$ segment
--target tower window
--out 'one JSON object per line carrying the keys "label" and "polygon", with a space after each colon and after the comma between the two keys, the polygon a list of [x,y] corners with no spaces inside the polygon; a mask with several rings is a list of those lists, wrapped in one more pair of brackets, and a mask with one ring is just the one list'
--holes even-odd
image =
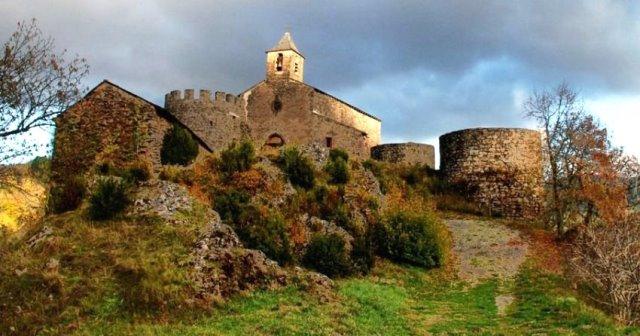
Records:
{"label": "tower window", "polygon": [[283,54],[281,53],[279,53],[276,62],[276,70],[278,71],[282,71],[283,69]]}
{"label": "tower window", "polygon": [[294,72],[297,73],[298,71],[298,63],[296,62],[294,66]]}
{"label": "tower window", "polygon": [[328,148],[332,148],[333,144],[333,140],[332,137],[326,137],[326,147]]}

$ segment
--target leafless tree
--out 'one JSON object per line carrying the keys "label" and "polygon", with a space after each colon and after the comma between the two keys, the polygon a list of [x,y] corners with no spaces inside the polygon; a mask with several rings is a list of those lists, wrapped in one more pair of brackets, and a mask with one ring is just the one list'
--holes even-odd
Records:
{"label": "leafless tree", "polygon": [[77,56],[69,58],[66,51],[57,52],[52,38],[44,36],[35,19],[27,22],[19,22],[15,31],[4,44],[3,53],[0,59],[0,164],[5,163],[9,160],[30,154],[38,146],[29,139],[24,139],[24,135],[37,128],[51,128],[55,117],[66,109],[81,96],[81,81],[88,72],[88,66],[86,60]]}

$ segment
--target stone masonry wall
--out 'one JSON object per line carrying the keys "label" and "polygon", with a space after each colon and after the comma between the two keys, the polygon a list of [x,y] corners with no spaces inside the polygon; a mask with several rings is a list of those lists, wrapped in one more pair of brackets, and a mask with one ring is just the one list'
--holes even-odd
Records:
{"label": "stone masonry wall", "polygon": [[234,95],[217,91],[212,99],[210,90],[200,90],[198,98],[194,97],[194,90],[186,89],[183,96],[180,90],[173,91],[165,96],[165,109],[204,141],[213,151],[224,149],[232,142],[241,140],[248,133],[241,101]]}
{"label": "stone masonry wall", "polygon": [[383,144],[371,148],[371,157],[376,160],[394,163],[400,163],[412,165],[415,164],[428,165],[430,168],[435,169],[435,150],[432,145],[408,142],[410,143]]}
{"label": "stone masonry wall", "polygon": [[104,163],[120,166],[139,159],[143,156],[157,168],[160,164],[160,150],[165,132],[171,126],[170,122],[161,116],[158,107],[106,81],[99,85],[80,101],[56,118],[56,132],[54,140],[54,151],[52,159],[52,181],[58,182],[69,176],[82,175],[97,164]]}
{"label": "stone masonry wall", "polygon": [[468,197],[479,204],[485,210],[508,217],[535,217],[541,210],[543,195],[541,136],[539,132],[533,130],[506,128],[480,128],[457,131],[440,136],[441,170],[444,178],[450,183],[466,191]]}

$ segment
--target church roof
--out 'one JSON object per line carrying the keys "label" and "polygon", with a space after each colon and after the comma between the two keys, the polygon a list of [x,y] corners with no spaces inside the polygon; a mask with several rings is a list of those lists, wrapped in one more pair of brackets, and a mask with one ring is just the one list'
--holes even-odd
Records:
{"label": "church roof", "polygon": [[289,50],[292,50],[301,55],[302,57],[302,54],[298,49],[293,40],[289,32],[285,32],[284,34],[278,43],[272,48],[266,51],[268,52]]}

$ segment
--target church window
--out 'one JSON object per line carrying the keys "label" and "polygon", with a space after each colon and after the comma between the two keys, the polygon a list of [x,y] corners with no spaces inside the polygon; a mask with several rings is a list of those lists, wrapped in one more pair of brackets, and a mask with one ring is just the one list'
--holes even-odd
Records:
{"label": "church window", "polygon": [[276,70],[278,71],[282,71],[283,69],[283,54],[281,53],[279,53],[277,57],[276,64]]}
{"label": "church window", "polygon": [[328,148],[332,148],[333,144],[333,140],[332,137],[326,137],[326,147]]}
{"label": "church window", "polygon": [[282,108],[282,103],[279,97],[277,95],[272,103],[272,110],[276,115]]}
{"label": "church window", "polygon": [[295,63],[294,70],[295,73],[299,72],[298,71],[298,63]]}

